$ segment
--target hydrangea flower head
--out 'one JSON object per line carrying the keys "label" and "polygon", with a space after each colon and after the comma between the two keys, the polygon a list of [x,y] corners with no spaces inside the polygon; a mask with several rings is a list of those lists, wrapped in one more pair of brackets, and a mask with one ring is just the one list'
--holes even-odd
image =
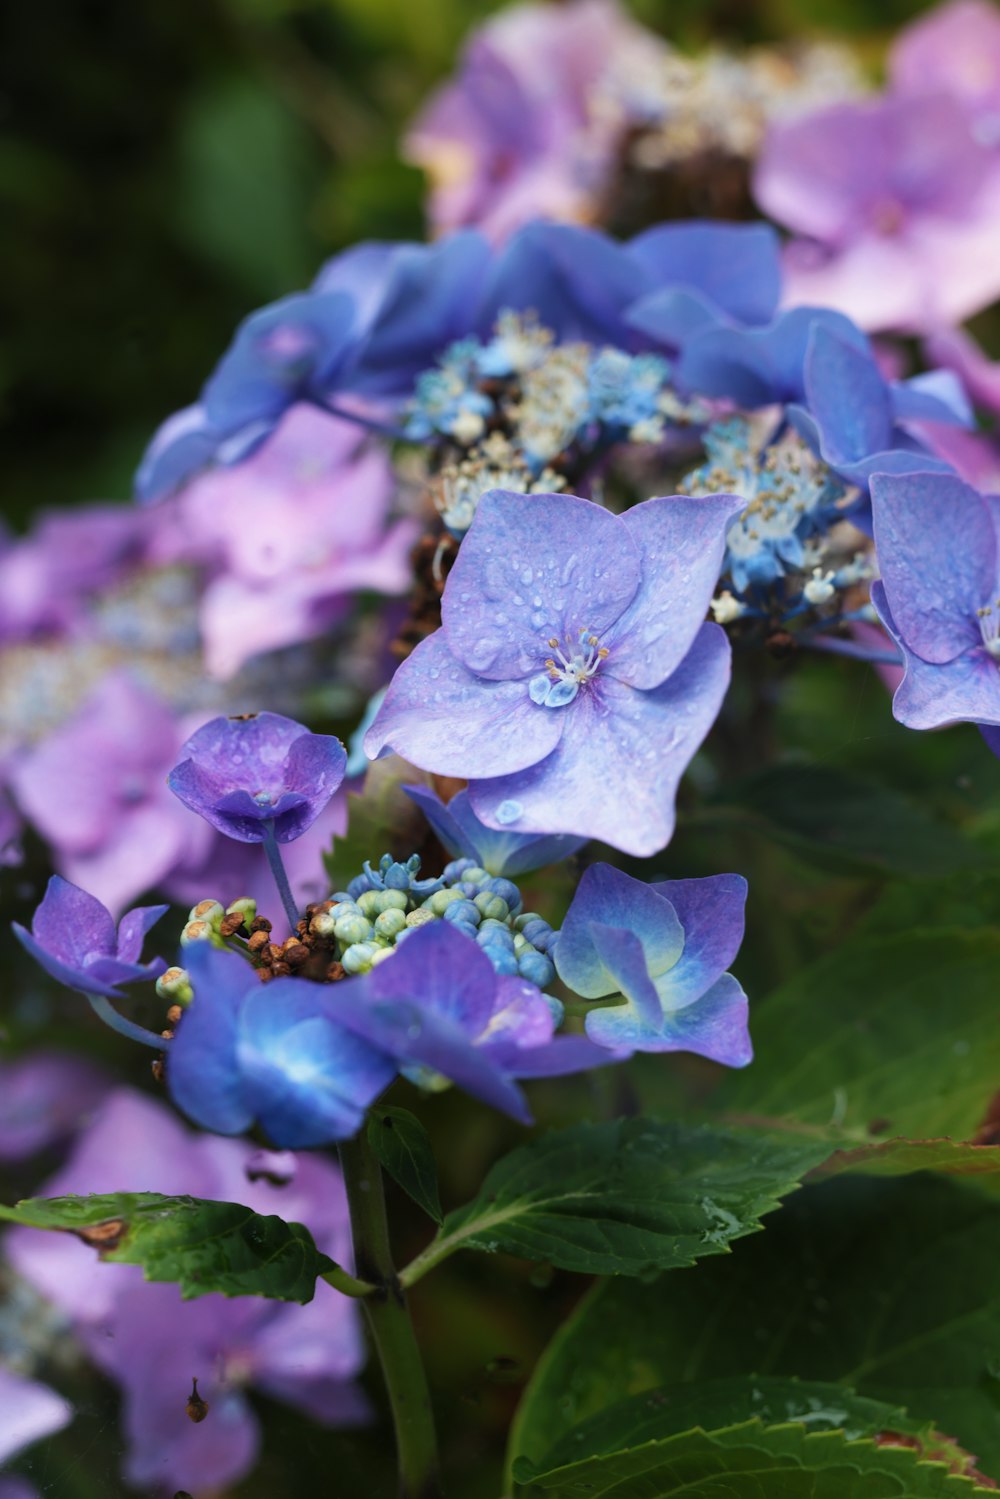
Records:
{"label": "hydrangea flower head", "polygon": [[202,726],[182,746],[178,763],[167,777],[170,789],[186,805],[227,836],[241,842],[263,842],[267,825],[272,825],[277,843],[291,843],[311,826],[342,783],[346,765],[346,750],[334,736],[313,734],[302,725],[282,715],[266,712],[237,718],[219,717]]}
{"label": "hydrangea flower head", "polygon": [[556,966],[563,981],[580,996],[596,1000],[620,992],[626,1003],[591,1011],[586,1018],[587,1035],[600,1045],[647,1051],[690,1051],[730,1066],[743,1067],[753,1058],[747,1027],[747,998],[737,980],[725,971],[737,952],[743,937],[746,882],[740,875],[723,875],[647,885],[606,864],[596,864],[585,872],[565,919],[555,951]]}
{"label": "hydrangea flower head", "polygon": [[976,139],[962,105],[940,91],[839,104],[774,127],[759,159],[755,180],[756,199],[767,214],[807,238],[790,245],[785,259],[785,304],[829,305],[849,314],[865,329],[921,330],[962,320],[995,299],[1000,289],[1000,270],[994,253],[1000,204],[1000,174],[991,152]]}
{"label": "hydrangea flower head", "polygon": [[716,626],[703,624],[723,556],[727,526],[744,502],[733,496],[654,498],[617,517],[591,502],[567,495],[520,495],[497,491],[484,495],[444,590],[441,629],[422,642],[398,670],[364,744],[372,759],[393,750],[425,770],[470,779],[469,798],[479,820],[498,830],[596,837],[639,856],[658,851],[672,835],[675,790],[681,774],[714,720],[729,680],[729,645]]}
{"label": "hydrangea flower head", "polygon": [[916,473],[907,475],[876,475],[872,482],[874,529],[881,580],[872,586],[872,603],[903,653],[906,671],[893,699],[893,716],[912,729],[927,729],[965,720],[1000,729],[1000,502],[950,475]]}
{"label": "hydrangea flower head", "polygon": [[145,964],[139,962],[144,935],[169,908],[165,905],[135,908],[123,917],[116,932],[110,912],[93,896],[57,875],[50,877],[45,896],[34,914],[31,934],[15,922],[12,927],[19,942],[53,978],[74,989],[120,999],[119,984],[156,978],[166,966],[161,958]]}

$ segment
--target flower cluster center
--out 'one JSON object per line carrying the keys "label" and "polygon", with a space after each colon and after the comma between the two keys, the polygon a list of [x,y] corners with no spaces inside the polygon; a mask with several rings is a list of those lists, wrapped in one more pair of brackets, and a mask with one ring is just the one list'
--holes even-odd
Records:
{"label": "flower cluster center", "polygon": [[582,684],[593,678],[609,651],[587,627],[579,630],[575,639],[569,635],[563,643],[553,636],[546,643],[554,654],[545,660],[545,671],[534,676],[529,683],[529,695],[536,704],[551,708],[562,707],[574,700]]}

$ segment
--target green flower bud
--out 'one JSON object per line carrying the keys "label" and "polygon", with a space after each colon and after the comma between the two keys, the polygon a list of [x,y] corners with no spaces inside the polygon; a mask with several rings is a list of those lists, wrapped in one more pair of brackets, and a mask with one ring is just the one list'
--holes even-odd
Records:
{"label": "green flower bud", "polygon": [[188,972],[182,968],[174,966],[165,971],[156,981],[156,991],[160,998],[166,1001],[183,1005],[189,1004],[193,997],[193,991]]}
{"label": "green flower bud", "polygon": [[509,908],[507,902],[501,897],[487,891],[483,891],[476,895],[473,902],[483,916],[504,922],[509,914]]}
{"label": "green flower bud", "polygon": [[378,912],[382,913],[393,909],[405,912],[410,902],[408,892],[397,889],[387,889],[378,893]]}
{"label": "green flower bud", "polygon": [[381,892],[377,890],[367,890],[357,897],[356,903],[359,909],[367,918],[372,919],[378,914],[380,909],[379,902]]}
{"label": "green flower bud", "polygon": [[390,908],[379,915],[375,920],[374,927],[376,935],[390,940],[406,927],[406,917],[403,911],[395,908]]}
{"label": "green flower bud", "polygon": [[414,928],[425,924],[436,919],[436,914],[425,906],[423,906],[407,914],[405,920],[405,924],[407,928]]}
{"label": "green flower bud", "polygon": [[460,890],[452,888],[446,888],[433,893],[424,903],[424,908],[429,909],[435,916],[441,916],[451,903],[465,898]]}
{"label": "green flower bud", "polygon": [[518,932],[522,931],[528,923],[542,920],[538,912],[530,911],[526,911],[517,916],[514,923],[515,927]]}
{"label": "green flower bud", "polygon": [[245,928],[248,932],[257,914],[257,904],[254,898],[244,897],[230,903],[226,910],[227,915],[241,914]]}
{"label": "green flower bud", "polygon": [[319,912],[311,919],[310,929],[313,933],[322,938],[329,938],[335,936],[336,920],[332,912]]}
{"label": "green flower bud", "polygon": [[341,962],[346,972],[350,974],[359,974],[369,971],[375,960],[375,954],[380,951],[376,944],[369,942],[358,942],[348,947],[342,955]]}
{"label": "green flower bud", "polygon": [[188,921],[181,934],[180,939],[181,946],[186,946],[198,941],[216,942],[217,935],[215,929],[209,921],[201,919],[193,919]]}
{"label": "green flower bud", "polygon": [[361,913],[344,915],[336,920],[334,929],[337,940],[346,946],[369,941],[373,935],[373,926]]}
{"label": "green flower bud", "polygon": [[333,905],[331,909],[330,913],[335,919],[351,914],[356,915],[361,914],[360,909],[356,902],[351,899],[346,899]]}
{"label": "green flower bud", "polygon": [[206,922],[213,927],[218,927],[226,913],[221,903],[213,899],[204,899],[191,908],[189,915],[189,921],[201,921]]}
{"label": "green flower bud", "polygon": [[487,871],[477,866],[473,866],[463,872],[461,877],[462,881],[471,883],[477,885],[481,884],[490,877]]}
{"label": "green flower bud", "polygon": [[395,950],[394,946],[385,946],[377,949],[371,956],[371,966],[373,968],[386,959],[394,954]]}

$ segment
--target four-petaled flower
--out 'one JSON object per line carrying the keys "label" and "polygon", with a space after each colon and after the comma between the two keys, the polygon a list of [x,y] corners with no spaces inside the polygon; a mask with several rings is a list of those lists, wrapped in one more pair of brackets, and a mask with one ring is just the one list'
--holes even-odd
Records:
{"label": "four-petaled flower", "polygon": [[[882,580],[872,585],[872,600],[881,620],[902,650],[906,671],[893,699],[893,716],[912,729],[927,729],[967,720],[1000,731],[1000,502],[947,475],[917,473],[901,476],[876,476],[871,484],[874,531]],[[985,734],[990,745],[1000,744],[1000,734]]]}
{"label": "four-petaled flower", "polygon": [[722,562],[727,527],[745,502],[731,495],[656,498],[617,516],[589,501],[561,494],[523,495],[495,490],[484,496],[447,582],[442,603],[442,625],[399,667],[364,744],[372,759],[393,750],[425,770],[471,779],[469,797],[478,819],[494,829],[594,837],[641,857],[659,851],[672,835],[676,784],[717,714],[729,680],[730,648],[719,626],[703,623]]}
{"label": "four-petaled flower", "polygon": [[34,914],[31,933],[15,922],[12,929],[23,947],[59,982],[80,991],[120,999],[119,984],[156,978],[167,966],[159,957],[143,965],[139,960],[145,934],[169,908],[165,905],[134,908],[123,917],[116,932],[111,914],[95,897],[57,875],[51,876],[43,899]]}
{"label": "four-petaled flower", "polygon": [[179,761],[167,778],[170,789],[186,805],[227,836],[241,842],[263,842],[270,825],[277,843],[293,842],[312,825],[342,783],[346,765],[346,750],[336,737],[311,733],[305,726],[280,714],[264,712],[239,718],[217,717],[198,729],[181,748]]}
{"label": "four-petaled flower", "polygon": [[733,874],[646,884],[606,864],[595,864],[585,872],[563,924],[554,955],[559,976],[573,991],[587,999],[601,999],[620,992],[626,1003],[590,1011],[585,1022],[588,1036],[600,1045],[654,1052],[691,1051],[731,1067],[747,1066],[753,1055],[747,1028],[748,1001],[738,981],[726,971],[743,938],[746,880]]}

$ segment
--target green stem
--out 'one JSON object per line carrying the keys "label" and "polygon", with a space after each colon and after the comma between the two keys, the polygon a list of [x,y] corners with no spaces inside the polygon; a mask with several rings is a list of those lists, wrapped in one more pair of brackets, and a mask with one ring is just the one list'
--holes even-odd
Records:
{"label": "green stem", "polygon": [[372,1339],[378,1351],[393,1417],[397,1444],[401,1499],[441,1499],[437,1446],[429,1390],[405,1296],[392,1262],[380,1165],[363,1132],[358,1137],[340,1144],[340,1156],[350,1211],[357,1274],[362,1281],[373,1283],[375,1290],[363,1300]]}

